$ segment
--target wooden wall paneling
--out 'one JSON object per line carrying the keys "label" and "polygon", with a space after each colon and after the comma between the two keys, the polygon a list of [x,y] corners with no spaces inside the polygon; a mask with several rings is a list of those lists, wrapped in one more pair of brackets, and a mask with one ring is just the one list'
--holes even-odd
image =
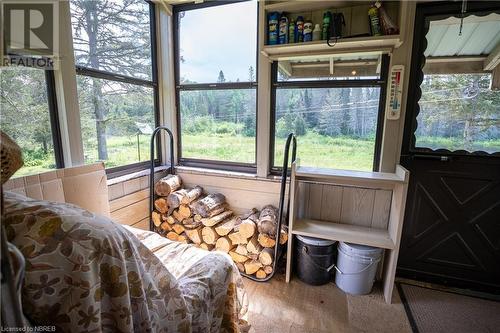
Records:
{"label": "wooden wall paneling", "polygon": [[309,183],[303,182],[297,182],[298,187],[297,194],[297,198],[299,198],[297,208],[297,218],[304,218],[308,217],[309,194]]}
{"label": "wooden wall paneling", "polygon": [[149,202],[148,198],[142,200],[129,205],[111,212],[111,218],[116,222],[127,225],[132,225],[142,220],[143,219],[148,218]]}
{"label": "wooden wall paneling", "polygon": [[344,187],[343,191],[340,223],[371,227],[372,216],[375,194],[375,190],[363,188],[351,187]]}
{"label": "wooden wall paneling", "polygon": [[136,192],[140,190],[141,190],[141,178],[136,178],[128,180],[124,182],[123,181],[124,195],[125,195]]}
{"label": "wooden wall paneling", "polygon": [[308,218],[317,220],[321,219],[322,202],[323,188],[323,184],[311,183],[309,186],[309,194],[307,214]]}
{"label": "wooden wall paneling", "polygon": [[335,222],[339,222],[341,218],[342,197],[343,193],[343,187],[339,186],[329,185],[323,185],[323,190],[320,220],[327,221]]}
{"label": "wooden wall paneling", "polygon": [[371,223],[371,227],[381,229],[387,229],[388,224],[389,220],[389,215],[391,207],[392,191],[386,190],[376,190],[375,193],[372,218]]}
{"label": "wooden wall paneling", "polygon": [[119,183],[118,183],[111,185],[108,186],[108,196],[110,201],[120,197],[124,196],[123,183],[121,182]]}
{"label": "wooden wall paneling", "polygon": [[149,217],[146,218],[132,225],[132,227],[133,227],[144,230],[149,231]]}
{"label": "wooden wall paneling", "polygon": [[124,208],[131,205],[132,204],[145,199],[149,198],[149,189],[144,189],[133,193],[114,200],[110,201],[110,209],[111,213],[112,213],[117,210]]}

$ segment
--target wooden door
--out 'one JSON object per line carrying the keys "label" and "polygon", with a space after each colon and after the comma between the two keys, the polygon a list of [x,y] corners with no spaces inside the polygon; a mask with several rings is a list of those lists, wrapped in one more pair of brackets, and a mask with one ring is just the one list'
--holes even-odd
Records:
{"label": "wooden door", "polygon": [[[500,38],[500,19],[498,3],[470,3],[460,35],[460,18],[455,14],[460,12],[460,3],[424,4],[417,7],[412,64],[410,75],[410,93],[407,110],[401,164],[411,172],[398,270],[399,276],[465,288],[500,293],[500,91],[491,89],[492,72],[484,70],[484,58],[494,50],[487,43],[496,44]],[[468,60],[464,62],[466,51]]]}

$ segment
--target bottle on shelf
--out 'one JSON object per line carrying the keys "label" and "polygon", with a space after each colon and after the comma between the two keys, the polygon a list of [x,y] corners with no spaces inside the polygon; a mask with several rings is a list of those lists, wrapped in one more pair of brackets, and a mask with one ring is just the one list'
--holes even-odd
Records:
{"label": "bottle on shelf", "polygon": [[321,39],[325,40],[329,39],[329,34],[331,21],[332,19],[332,15],[330,11],[328,11],[324,13],[323,17],[322,32]]}
{"label": "bottle on shelf", "polygon": [[380,24],[379,11],[378,7],[374,4],[369,8],[368,13],[370,28],[372,36],[381,36],[382,34],[381,26]]}
{"label": "bottle on shelf", "polygon": [[302,16],[298,16],[296,22],[295,37],[295,41],[297,42],[301,42],[305,41],[303,39],[304,20]]}
{"label": "bottle on shelf", "polygon": [[315,41],[321,40],[322,29],[321,29],[319,24],[316,24],[314,29],[312,33],[312,40]]}
{"label": "bottle on shelf", "polygon": [[289,43],[294,43],[296,42],[295,37],[295,22],[292,18],[289,23],[289,34],[288,39]]}
{"label": "bottle on shelf", "polygon": [[278,42],[278,44],[287,44],[288,42],[288,28],[289,30],[288,23],[288,17],[287,17],[285,12],[284,11],[281,15],[279,23]]}
{"label": "bottle on shelf", "polygon": [[303,34],[303,41],[306,42],[312,41],[312,37],[313,25],[311,21],[307,21],[304,23]]}
{"label": "bottle on shelf", "polygon": [[278,31],[279,17],[279,13],[277,12],[272,12],[268,14],[268,45],[276,45],[278,42]]}

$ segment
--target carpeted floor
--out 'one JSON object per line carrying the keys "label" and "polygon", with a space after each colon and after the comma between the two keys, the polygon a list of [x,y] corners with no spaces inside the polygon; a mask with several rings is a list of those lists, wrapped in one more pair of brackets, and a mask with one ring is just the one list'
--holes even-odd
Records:
{"label": "carpeted floor", "polygon": [[409,319],[414,332],[425,333],[439,333],[443,332],[464,333],[477,333],[500,332],[500,302],[499,302],[447,292],[435,290],[417,286],[405,284],[400,284],[399,288],[402,300],[405,304]]}

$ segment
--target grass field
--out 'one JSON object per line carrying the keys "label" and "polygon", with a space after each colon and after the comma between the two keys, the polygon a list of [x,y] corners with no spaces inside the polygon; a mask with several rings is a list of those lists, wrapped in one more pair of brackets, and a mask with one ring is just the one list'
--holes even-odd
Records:
{"label": "grass field", "polygon": [[[310,132],[308,134],[298,137],[298,156],[301,165],[331,168],[372,171],[374,146],[373,139],[367,140],[344,137],[329,137]],[[226,134],[212,135],[183,135],[182,139],[183,151],[183,157],[246,163],[255,163],[255,138],[242,136],[234,136]],[[111,167],[149,160],[149,136],[140,135],[140,160],[138,155],[137,136],[109,137],[107,141],[109,159],[105,163],[106,167]],[[43,158],[28,158],[24,167],[16,173],[17,177],[41,172],[56,168],[52,153]],[[420,137],[417,142],[421,146],[458,149],[460,145],[454,140],[446,138],[434,138]],[[473,148],[490,152],[500,151],[500,139],[476,142]],[[84,148],[86,163],[91,163],[97,161],[97,142],[87,142]],[[275,158],[275,165],[281,167],[285,140],[279,137],[276,141]]]}

